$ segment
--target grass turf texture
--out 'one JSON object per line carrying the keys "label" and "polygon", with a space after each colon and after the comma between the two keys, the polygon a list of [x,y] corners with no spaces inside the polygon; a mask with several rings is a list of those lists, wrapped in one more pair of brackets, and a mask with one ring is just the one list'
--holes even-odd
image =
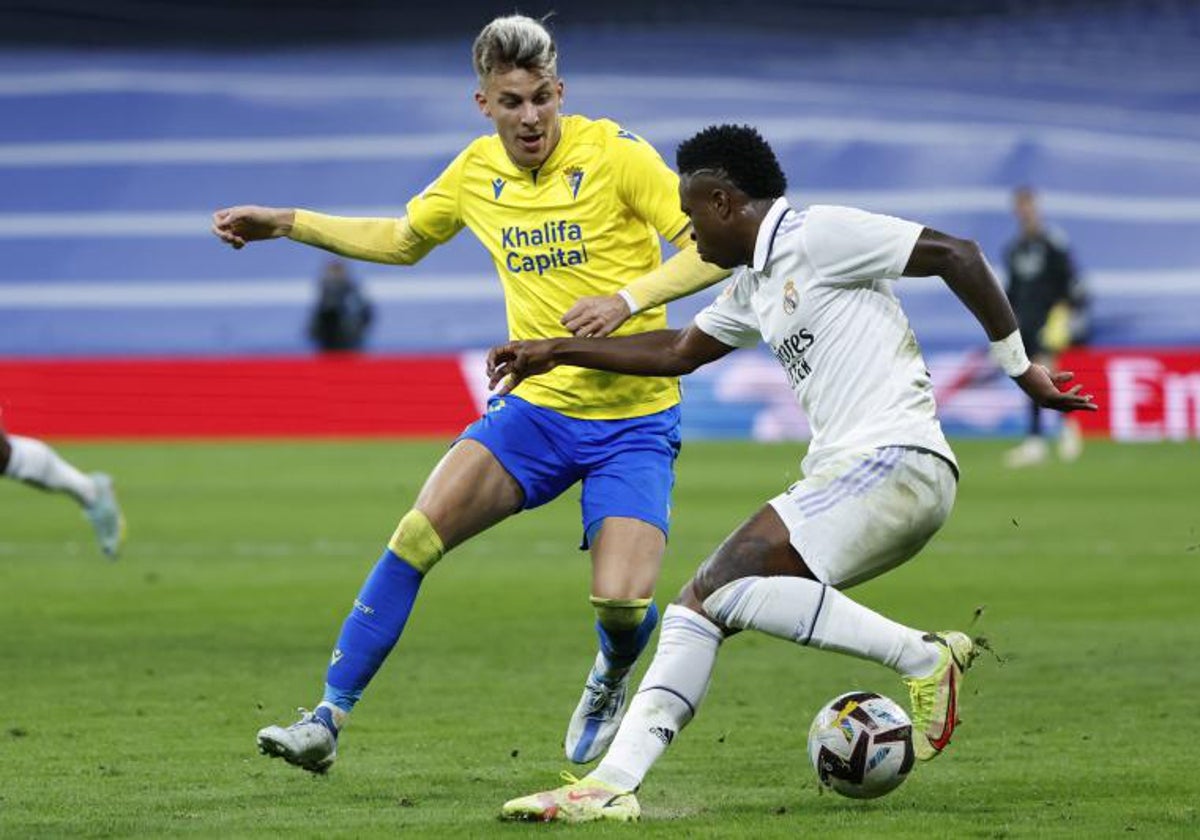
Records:
{"label": "grass turf texture", "polygon": [[[357,836],[401,830],[420,837],[525,836],[558,828],[502,824],[495,819],[502,800],[556,784],[564,761],[559,744],[594,651],[586,556],[575,550],[580,530],[573,496],[508,522],[456,550],[428,580],[407,634],[365,697],[342,739],[340,764],[320,779],[254,753],[253,732],[269,722],[291,722],[293,706],[317,702],[327,653],[361,580],[442,449],[440,444],[374,443],[59,445],[76,464],[113,471],[130,521],[131,542],[115,566],[101,559],[71,503],[0,481],[0,633],[5,642],[0,713],[0,836]],[[933,629],[965,626],[976,606],[987,604],[982,628],[1007,663],[982,658],[965,686],[962,727],[949,751],[885,799],[863,804],[819,792],[803,748],[808,725],[818,706],[839,692],[865,687],[907,703],[900,681],[878,666],[748,633],[726,643],[706,706],[643,785],[643,826],[576,826],[573,833],[657,836],[971,837],[1181,835],[1199,830],[1194,754],[1196,697],[1200,695],[1200,516],[1197,445],[1091,446],[1079,464],[1012,472],[1000,468],[1001,442],[959,443],[965,475],[952,521],[919,558],[853,594],[899,621]],[[663,604],[728,530],[796,476],[800,447],[696,443],[685,447],[678,475],[674,529],[659,599]]]}

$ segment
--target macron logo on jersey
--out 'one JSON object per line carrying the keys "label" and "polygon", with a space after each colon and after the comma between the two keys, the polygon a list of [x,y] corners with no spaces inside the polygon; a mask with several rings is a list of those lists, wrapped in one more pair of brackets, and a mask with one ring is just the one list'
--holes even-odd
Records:
{"label": "macron logo on jersey", "polygon": [[635,142],[640,142],[640,138],[628,130],[622,129],[617,132],[617,137]]}
{"label": "macron logo on jersey", "polygon": [[495,199],[498,200],[506,184],[505,180],[500,177],[496,177],[491,183],[493,190]]}

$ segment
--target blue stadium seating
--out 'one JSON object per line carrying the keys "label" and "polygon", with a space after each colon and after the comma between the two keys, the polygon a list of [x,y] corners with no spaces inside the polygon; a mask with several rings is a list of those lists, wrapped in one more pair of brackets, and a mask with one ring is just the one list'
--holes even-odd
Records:
{"label": "blue stadium seating", "polygon": [[[837,36],[830,33],[653,32],[606,27],[560,31],[569,108],[614,118],[653,141],[669,159],[676,142],[709,122],[756,123],[776,147],[790,176],[793,201],[849,203],[906,216],[979,241],[996,261],[1012,229],[1007,196],[1014,185],[1028,182],[1042,190],[1047,216],[1068,233],[1093,289],[1096,343],[1119,345],[1200,344],[1200,140],[1200,5],[1160,0],[1109,4],[1009,4],[1008,13],[926,18],[901,31]],[[208,234],[208,215],[215,207],[244,202],[303,206],[355,214],[397,214],[469,138],[488,129],[469,99],[474,85],[467,63],[468,36],[448,41],[231,52],[22,50],[0,51],[0,241],[0,355],[204,355],[303,352],[305,317],[323,255],[281,242],[230,252]],[[379,351],[450,350],[485,346],[505,336],[499,291],[483,250],[466,233],[413,269],[360,265],[380,313],[369,347]],[[979,329],[936,281],[911,281],[903,295],[924,346],[949,350],[982,343]],[[703,295],[674,307],[673,320],[680,323],[708,299]]]}

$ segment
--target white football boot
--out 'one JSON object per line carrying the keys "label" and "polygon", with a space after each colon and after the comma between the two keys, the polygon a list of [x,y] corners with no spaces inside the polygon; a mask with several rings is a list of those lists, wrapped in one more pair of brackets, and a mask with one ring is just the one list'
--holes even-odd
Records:
{"label": "white football boot", "polygon": [[288,763],[318,774],[326,772],[336,761],[337,735],[325,722],[304,708],[300,708],[301,720],[285,728],[277,725],[271,725],[260,730],[257,735],[257,743],[260,753],[272,757],[282,758]]}
{"label": "white football boot", "polygon": [[90,476],[95,487],[95,498],[91,504],[84,507],[84,512],[94,530],[101,549],[109,559],[116,559],[125,535],[125,521],[117,502],[111,477],[103,473],[94,473]]}
{"label": "white football boot", "polygon": [[564,744],[566,758],[575,763],[588,763],[602,755],[614,739],[628,705],[628,690],[631,672],[627,672],[617,683],[611,684],[601,679],[598,675],[605,665],[602,654],[598,654],[596,662],[589,674],[580,700],[570,720]]}

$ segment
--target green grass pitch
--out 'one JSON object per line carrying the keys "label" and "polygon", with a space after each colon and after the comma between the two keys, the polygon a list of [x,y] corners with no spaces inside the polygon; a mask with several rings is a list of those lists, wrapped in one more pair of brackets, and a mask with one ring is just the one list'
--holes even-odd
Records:
{"label": "green grass pitch", "polygon": [[[997,837],[1194,836],[1200,829],[1196,755],[1200,684],[1200,450],[1195,444],[1126,447],[1093,443],[1078,464],[1009,472],[999,466],[1003,442],[960,442],[964,478],[951,522],[920,557],[853,594],[897,620],[930,629],[963,627],[979,605],[987,605],[981,627],[1005,662],[982,657],[965,685],[962,726],[951,749],[887,798],[863,804],[819,792],[803,747],[809,721],[822,702],[845,690],[865,687],[907,702],[900,681],[879,666],[746,633],[727,642],[702,713],[646,780],[642,826],[551,827],[501,824],[495,817],[504,799],[554,785],[566,764],[559,745],[594,650],[586,557],[576,550],[579,529],[574,495],[510,521],[458,549],[430,576],[406,634],[343,733],[339,765],[321,779],[255,754],[253,735],[265,723],[292,721],[294,707],[317,702],[327,654],[361,580],[442,449],[435,443],[59,444],[77,465],[113,471],[130,521],[130,543],[118,564],[103,561],[70,502],[0,481],[0,836],[370,836],[526,837],[547,832],[662,837]],[[658,599],[664,604],[729,529],[796,477],[802,446],[697,443],[685,446],[678,473],[674,530]]]}

